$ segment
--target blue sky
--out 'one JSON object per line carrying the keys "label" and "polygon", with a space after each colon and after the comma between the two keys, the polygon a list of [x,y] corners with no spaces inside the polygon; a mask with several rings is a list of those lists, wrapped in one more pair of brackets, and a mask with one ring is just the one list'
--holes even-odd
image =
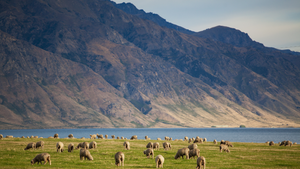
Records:
{"label": "blue sky", "polygon": [[142,9],[146,12],[152,12],[158,14],[169,22],[197,32],[216,26],[221,25],[234,28],[246,33],[254,40],[263,44],[268,47],[274,47],[280,49],[288,49],[300,52],[300,0],[112,0],[117,3],[130,2],[135,5],[138,9]]}

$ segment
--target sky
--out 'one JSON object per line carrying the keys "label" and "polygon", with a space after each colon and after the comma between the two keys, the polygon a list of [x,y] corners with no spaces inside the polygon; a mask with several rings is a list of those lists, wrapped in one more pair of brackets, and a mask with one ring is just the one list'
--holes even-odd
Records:
{"label": "sky", "polygon": [[146,12],[151,12],[159,15],[167,21],[193,31],[197,32],[220,25],[237,29],[248,34],[252,40],[262,43],[268,47],[274,47],[278,49],[288,49],[300,52],[300,0],[112,0],[117,3],[129,2],[135,5],[138,9],[142,9]]}

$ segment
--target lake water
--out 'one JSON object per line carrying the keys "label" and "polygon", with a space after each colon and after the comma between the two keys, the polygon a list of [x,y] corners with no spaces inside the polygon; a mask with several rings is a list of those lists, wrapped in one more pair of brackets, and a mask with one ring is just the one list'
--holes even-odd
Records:
{"label": "lake water", "polygon": [[174,139],[182,139],[186,136],[190,138],[198,136],[202,138],[207,138],[208,141],[212,141],[215,139],[218,141],[223,140],[227,140],[233,142],[248,142],[263,143],[267,141],[274,141],[275,143],[280,142],[284,140],[291,140],[289,141],[300,143],[300,128],[90,128],[86,129],[33,129],[11,130],[0,130],[0,135],[1,133],[4,137],[7,135],[13,135],[14,137],[29,136],[37,136],[46,138],[52,136],[56,133],[58,133],[60,138],[66,138],[69,134],[73,134],[75,138],[82,138],[80,137],[90,138],[89,134],[107,134],[111,139],[111,135],[122,137],[122,136],[129,139],[133,135],[137,135],[139,139],[143,139],[146,135],[153,140],[155,140],[158,138],[164,139],[165,136],[172,137],[174,141]]}

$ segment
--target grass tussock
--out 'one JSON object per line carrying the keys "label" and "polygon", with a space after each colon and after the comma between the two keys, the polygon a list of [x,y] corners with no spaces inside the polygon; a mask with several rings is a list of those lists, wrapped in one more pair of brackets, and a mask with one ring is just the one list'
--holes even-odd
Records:
{"label": "grass tussock", "polygon": [[[93,161],[84,160],[80,162],[79,155],[79,150],[74,150],[71,154],[67,150],[68,144],[73,143],[76,147],[78,143],[85,141],[90,142],[93,140],[87,139],[50,139],[44,138],[40,139],[32,138],[17,139],[19,138],[5,139],[0,140],[0,168],[76,168],[80,169],[82,168],[117,168],[115,165],[114,156],[119,150],[125,153],[125,167],[118,167],[121,168],[143,169],[150,168],[156,168],[155,159],[150,158],[148,159],[143,153],[149,140],[129,140],[131,150],[125,150],[123,146],[124,140],[116,140],[108,139],[106,140],[96,139],[97,145],[97,149],[91,149],[89,150],[94,159]],[[219,144],[216,145],[211,142],[206,142],[202,144],[197,144],[200,151],[200,155],[206,158],[206,169],[235,168],[251,169],[254,168],[274,168],[278,169],[282,168],[299,168],[300,152],[300,145],[294,145],[291,147],[280,146],[277,144],[274,146],[269,146],[264,143],[233,143],[234,147],[230,147],[231,153],[219,152]],[[172,150],[165,151],[162,147],[164,141],[150,140],[152,142],[159,142],[160,146],[159,150],[154,150],[154,158],[159,154],[163,155],[165,159],[164,168],[173,168],[188,169],[196,167],[196,159],[179,159],[175,160],[174,157],[178,149],[188,146],[190,143],[182,141],[169,141],[172,146]],[[50,153],[51,157],[52,165],[31,165],[30,162],[36,155],[44,152]],[[44,149],[30,150],[23,150],[29,142],[37,142],[41,140],[45,141]],[[55,146],[58,141],[64,142],[64,152],[57,154]]]}

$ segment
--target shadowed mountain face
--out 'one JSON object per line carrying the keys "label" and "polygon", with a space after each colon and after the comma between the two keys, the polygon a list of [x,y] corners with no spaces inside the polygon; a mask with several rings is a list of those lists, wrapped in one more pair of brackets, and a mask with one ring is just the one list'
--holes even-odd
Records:
{"label": "shadowed mountain face", "polygon": [[[115,3],[105,0],[93,0],[89,1],[79,0],[65,1],[47,0],[34,0],[30,1],[0,1],[0,39],[0,65],[0,114],[1,128],[34,128],[119,127],[209,127],[215,125],[226,125],[234,127],[242,124],[253,127],[276,127],[299,126],[300,107],[299,82],[299,65],[291,60],[300,60],[293,55],[271,49],[251,40],[248,35],[232,28],[219,27],[193,34],[186,34],[171,28],[163,27],[151,20],[120,10],[128,7],[117,8]],[[131,4],[131,10],[137,9]]]}

